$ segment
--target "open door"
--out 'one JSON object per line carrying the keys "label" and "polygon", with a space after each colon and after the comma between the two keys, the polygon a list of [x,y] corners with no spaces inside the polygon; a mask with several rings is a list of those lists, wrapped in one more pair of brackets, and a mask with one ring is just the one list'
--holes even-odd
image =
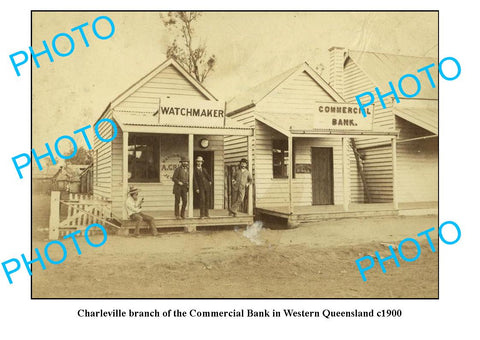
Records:
{"label": "open door", "polygon": [[[214,151],[194,151],[194,161],[198,156],[202,156],[204,160],[203,167],[210,175],[212,180],[212,184],[210,194],[210,200],[209,209],[214,209],[214,187],[215,183],[214,174]],[[194,198],[193,207],[195,209],[199,209],[199,198],[197,194],[193,194]],[[195,165],[195,160],[192,168],[192,170]]]}

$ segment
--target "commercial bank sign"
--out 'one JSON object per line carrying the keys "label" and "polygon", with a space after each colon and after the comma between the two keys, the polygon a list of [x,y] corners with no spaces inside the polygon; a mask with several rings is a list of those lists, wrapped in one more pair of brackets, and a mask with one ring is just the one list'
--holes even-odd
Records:
{"label": "commercial bank sign", "polygon": [[366,109],[366,117],[363,117],[361,110],[358,104],[340,103],[317,103],[317,113],[315,116],[315,128],[329,129],[334,130],[372,130],[373,126],[373,106]]}

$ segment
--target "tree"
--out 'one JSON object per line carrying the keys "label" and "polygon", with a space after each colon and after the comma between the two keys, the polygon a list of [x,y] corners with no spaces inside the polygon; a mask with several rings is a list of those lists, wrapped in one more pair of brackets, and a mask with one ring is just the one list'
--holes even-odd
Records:
{"label": "tree", "polygon": [[193,35],[194,37],[194,24],[201,15],[199,12],[168,12],[167,16],[162,16],[163,24],[170,30],[174,29],[180,32],[182,42],[178,42],[176,37],[173,41],[167,48],[166,54],[168,58],[173,58],[183,66],[195,79],[201,83],[205,80],[207,76],[213,69],[216,63],[216,58],[214,54],[208,57],[205,44],[200,44],[194,48]]}
{"label": "tree", "polygon": [[[66,164],[77,165],[88,165],[92,163],[93,163],[93,150],[87,150],[82,146],[80,146],[77,151],[77,152],[73,158],[66,160]],[[70,156],[73,151],[73,148],[71,148],[69,152],[65,154]]]}

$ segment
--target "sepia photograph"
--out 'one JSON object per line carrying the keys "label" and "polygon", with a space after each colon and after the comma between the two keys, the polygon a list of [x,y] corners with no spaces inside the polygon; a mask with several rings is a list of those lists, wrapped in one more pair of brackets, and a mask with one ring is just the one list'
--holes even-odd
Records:
{"label": "sepia photograph", "polygon": [[[440,72],[438,11],[243,11],[169,12],[147,11],[31,11],[32,190],[32,256],[40,252],[44,262],[32,264],[31,299],[118,298],[169,299],[439,299],[439,239],[437,231],[439,199],[439,124],[438,95]],[[14,57],[16,75],[26,72],[20,54]],[[13,161],[21,179],[24,160]]]}

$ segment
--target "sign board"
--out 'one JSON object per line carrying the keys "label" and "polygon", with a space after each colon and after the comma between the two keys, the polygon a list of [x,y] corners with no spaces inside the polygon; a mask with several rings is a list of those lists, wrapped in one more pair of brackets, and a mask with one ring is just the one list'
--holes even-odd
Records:
{"label": "sign board", "polygon": [[160,170],[161,180],[167,180],[167,183],[173,176],[173,174],[176,168],[180,166],[180,157],[182,157],[178,154],[173,154],[161,158],[160,163]]}
{"label": "sign board", "polygon": [[365,109],[367,116],[363,118],[359,105],[350,103],[318,103],[316,106],[317,114],[315,115],[314,128],[337,130],[372,130],[373,126],[373,106],[369,107]]}
{"label": "sign board", "polygon": [[170,98],[166,97],[160,99],[159,118],[162,125],[190,126],[201,127],[223,127],[225,120],[225,102],[217,101],[199,100],[195,100],[180,98]]}
{"label": "sign board", "polygon": [[295,173],[299,174],[303,173],[304,174],[311,174],[311,164],[306,164],[300,163],[302,164],[297,163],[296,165],[295,163]]}

